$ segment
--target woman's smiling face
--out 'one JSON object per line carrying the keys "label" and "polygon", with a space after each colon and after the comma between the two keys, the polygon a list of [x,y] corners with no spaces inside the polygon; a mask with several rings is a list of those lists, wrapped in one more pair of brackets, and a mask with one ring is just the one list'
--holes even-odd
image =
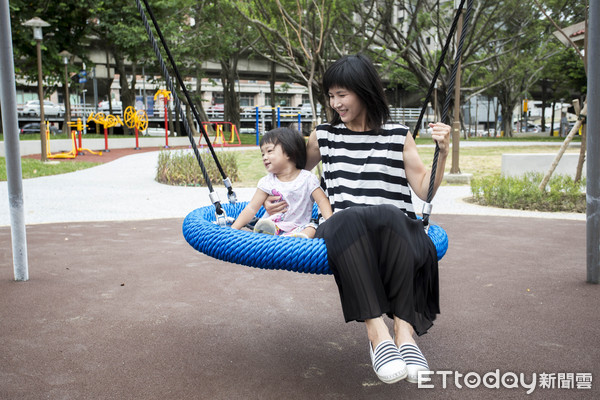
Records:
{"label": "woman's smiling face", "polygon": [[330,88],[328,93],[330,105],[339,115],[342,121],[350,129],[356,131],[365,131],[369,128],[366,125],[367,110],[361,99],[353,91],[337,86],[335,86]]}

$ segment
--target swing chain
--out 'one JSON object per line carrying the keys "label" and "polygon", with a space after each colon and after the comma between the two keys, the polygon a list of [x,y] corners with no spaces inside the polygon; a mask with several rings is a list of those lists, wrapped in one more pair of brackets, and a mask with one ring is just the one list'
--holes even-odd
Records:
{"label": "swing chain", "polygon": [[224,185],[227,189],[228,191],[228,199],[231,204],[235,204],[237,201],[237,196],[235,192],[233,190],[231,181],[229,177],[228,177],[223,180]]}

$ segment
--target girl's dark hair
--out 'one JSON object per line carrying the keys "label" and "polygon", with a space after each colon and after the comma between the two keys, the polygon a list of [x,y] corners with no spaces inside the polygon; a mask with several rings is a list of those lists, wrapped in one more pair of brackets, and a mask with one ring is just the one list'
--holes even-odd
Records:
{"label": "girl's dark hair", "polygon": [[[379,130],[383,124],[387,122],[390,117],[390,112],[389,108],[381,80],[374,66],[369,58],[361,54],[355,55],[348,55],[339,59],[328,68],[324,75],[322,85],[326,97],[332,87],[340,87],[354,92],[361,100],[367,109],[367,124],[370,129]],[[340,116],[335,110],[331,109],[333,116],[331,124],[336,125],[342,122]]]}
{"label": "girl's dark hair", "polygon": [[295,163],[296,168],[303,169],[306,165],[307,152],[306,151],[306,144],[304,139],[300,132],[294,129],[288,128],[277,128],[267,132],[262,137],[259,144],[261,148],[265,144],[281,145],[283,152],[289,157],[291,161]]}

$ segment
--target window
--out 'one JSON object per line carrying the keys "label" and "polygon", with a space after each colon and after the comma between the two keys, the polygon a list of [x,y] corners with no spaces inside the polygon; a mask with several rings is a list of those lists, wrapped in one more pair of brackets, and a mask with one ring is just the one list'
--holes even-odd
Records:
{"label": "window", "polygon": [[213,105],[220,104],[224,104],[224,96],[222,92],[214,92],[213,94],[212,103]]}
{"label": "window", "polygon": [[247,107],[254,106],[255,104],[255,94],[241,94],[240,97],[240,107]]}
{"label": "window", "polygon": [[[284,107],[289,106],[291,105],[291,101],[292,95],[276,93],[275,100],[275,106],[280,105],[278,106]],[[271,98],[270,94],[265,94],[265,105],[270,105],[271,103]]]}

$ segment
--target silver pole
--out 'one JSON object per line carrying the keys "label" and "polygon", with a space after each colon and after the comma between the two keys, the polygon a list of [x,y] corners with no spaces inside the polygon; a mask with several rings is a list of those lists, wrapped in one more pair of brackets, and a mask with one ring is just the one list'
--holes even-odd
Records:
{"label": "silver pole", "polygon": [[588,85],[587,97],[588,105],[587,156],[587,215],[586,219],[587,241],[587,282],[599,284],[600,270],[600,98],[599,94],[600,88],[600,1],[591,1],[589,9],[588,40],[587,74],[588,78]]}
{"label": "silver pole", "polygon": [[19,143],[19,137],[16,101],[16,91],[10,15],[8,0],[0,0],[0,77],[3,83],[0,87],[0,102],[2,110],[2,123],[4,135],[9,202],[11,225],[12,249],[15,281],[25,281],[29,280],[28,270],[27,246],[24,211],[21,163]]}
{"label": "silver pole", "polygon": [[96,75],[95,71],[95,67],[93,67],[92,70],[93,89],[94,107],[94,113],[98,113],[98,92]]}

